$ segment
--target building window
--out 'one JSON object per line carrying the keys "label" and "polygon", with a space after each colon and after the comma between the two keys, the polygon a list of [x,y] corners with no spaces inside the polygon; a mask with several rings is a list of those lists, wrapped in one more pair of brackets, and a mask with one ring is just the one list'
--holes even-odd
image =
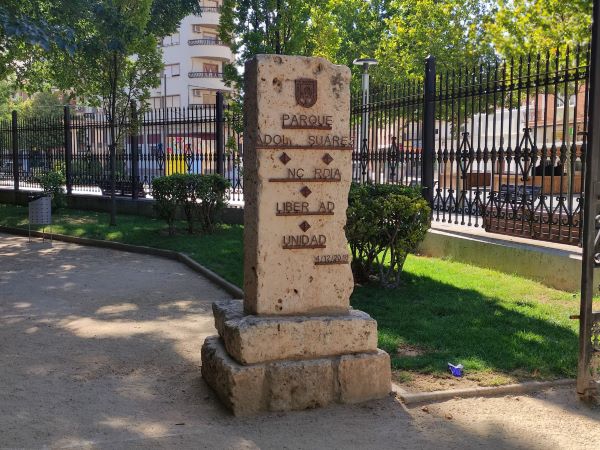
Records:
{"label": "building window", "polygon": [[200,98],[201,100],[201,104],[207,105],[208,104],[216,104],[216,91],[207,90],[203,89],[193,89],[192,93],[195,98]]}
{"label": "building window", "polygon": [[163,74],[170,77],[176,77],[180,75],[180,64],[178,63],[176,64],[165,64]]}
{"label": "building window", "polygon": [[204,93],[203,93],[202,97],[203,101],[203,104],[216,104],[216,92],[214,91],[208,91]]}
{"label": "building window", "polygon": [[203,71],[209,73],[218,73],[219,71],[219,64],[203,63]]}
{"label": "building window", "polygon": [[164,47],[168,46],[179,45],[180,41],[180,36],[179,32],[178,32],[168,36],[164,37],[162,43]]}
{"label": "building window", "polygon": [[150,97],[150,106],[154,109],[159,109],[164,107],[168,108],[179,107],[181,106],[180,99],[180,95],[173,95],[169,96]]}
{"label": "building window", "polygon": [[203,38],[208,41],[208,40],[213,41],[216,43],[218,40],[218,36],[216,33],[212,32],[205,32],[207,31],[203,32]]}
{"label": "building window", "polygon": [[211,11],[216,10],[222,6],[220,0],[205,0],[201,1],[201,6],[204,10]]}

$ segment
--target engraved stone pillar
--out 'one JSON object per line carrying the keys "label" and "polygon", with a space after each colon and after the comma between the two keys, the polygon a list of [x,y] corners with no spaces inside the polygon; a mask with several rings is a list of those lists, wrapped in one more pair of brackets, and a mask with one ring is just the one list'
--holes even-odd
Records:
{"label": "engraved stone pillar", "polygon": [[348,193],[352,172],[349,99],[350,69],[344,66],[336,66],[323,59],[277,55],[259,55],[245,64],[244,196],[245,201],[244,262],[244,301],[217,302],[213,306],[218,336],[207,338],[202,349],[202,375],[224,403],[237,415],[257,412],[299,409],[322,406],[332,402],[351,403],[386,396],[391,390],[390,356],[377,348],[377,324],[366,313],[350,309],[349,300],[353,287],[348,246],[344,231]]}

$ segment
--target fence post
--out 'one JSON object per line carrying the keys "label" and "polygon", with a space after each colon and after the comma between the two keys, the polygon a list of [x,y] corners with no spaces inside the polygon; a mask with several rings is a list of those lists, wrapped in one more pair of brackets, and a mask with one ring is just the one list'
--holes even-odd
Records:
{"label": "fence post", "polygon": [[138,199],[139,187],[138,188],[139,180],[139,165],[138,142],[138,135],[139,133],[137,120],[138,120],[136,103],[133,101],[131,102],[130,133],[131,161],[132,192],[132,199]]}
{"label": "fence post", "polygon": [[12,150],[13,170],[14,190],[17,191],[19,190],[19,159],[18,130],[17,111],[13,109],[12,114]]}
{"label": "fence post", "polygon": [[594,396],[598,396],[598,389],[592,369],[593,341],[593,328],[595,323],[600,322],[600,314],[593,312],[593,298],[597,291],[597,286],[593,270],[598,267],[597,258],[598,250],[597,241],[600,234],[600,223],[598,217],[600,186],[600,71],[597,66],[600,61],[600,2],[594,1],[593,10],[590,70],[589,80],[588,143],[585,154],[583,221],[581,285],[580,308],[579,321],[579,351],[577,381],[577,392],[582,399],[592,400]]}
{"label": "fence post", "polygon": [[65,173],[67,194],[69,195],[72,194],[72,184],[73,179],[72,174],[72,147],[71,126],[71,122],[70,109],[68,105],[64,107],[64,128],[65,150]]}
{"label": "fence post", "polygon": [[216,129],[216,172],[224,177],[224,117],[223,104],[224,102],[223,93],[219,91],[216,95],[216,123],[215,121]]}
{"label": "fence post", "polygon": [[433,210],[434,187],[434,173],[435,147],[435,94],[436,64],[435,57],[429,55],[425,61],[424,103],[424,112],[422,150],[422,180],[423,194]]}

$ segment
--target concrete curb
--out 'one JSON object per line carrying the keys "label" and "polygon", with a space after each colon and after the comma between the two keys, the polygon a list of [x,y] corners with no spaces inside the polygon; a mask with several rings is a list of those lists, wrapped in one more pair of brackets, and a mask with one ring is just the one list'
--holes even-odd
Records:
{"label": "concrete curb", "polygon": [[[81,245],[92,246],[128,252],[161,257],[181,262],[196,272],[201,274],[221,288],[236,299],[243,299],[243,290],[223,278],[219,275],[195,261],[186,254],[170,250],[141,246],[110,241],[87,238],[56,234],[51,234],[54,240],[77,244]],[[0,232],[23,236],[28,236],[28,230],[19,228],[0,226]],[[50,239],[50,234],[32,230],[30,236]]]}
{"label": "concrete curb", "polygon": [[538,381],[526,382],[501,386],[487,387],[479,387],[463,389],[450,390],[427,392],[409,393],[396,384],[393,384],[393,390],[398,398],[405,404],[411,404],[427,402],[440,402],[455,398],[486,397],[490,397],[511,394],[523,394],[542,390],[550,388],[566,386],[573,386],[577,383],[575,379],[560,379],[552,381]]}

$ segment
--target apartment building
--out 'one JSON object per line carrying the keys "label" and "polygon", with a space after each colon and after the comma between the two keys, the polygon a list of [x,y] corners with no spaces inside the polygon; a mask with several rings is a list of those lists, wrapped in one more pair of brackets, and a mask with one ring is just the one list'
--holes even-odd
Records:
{"label": "apartment building", "polygon": [[201,0],[202,15],[188,15],[182,21],[177,32],[164,38],[162,43],[163,59],[165,66],[160,86],[151,93],[150,106],[154,108],[173,107],[192,107],[198,105],[215,103],[217,91],[226,91],[231,90],[223,84],[223,65],[234,61],[234,56],[228,46],[220,41],[218,37],[218,27],[222,0]]}

